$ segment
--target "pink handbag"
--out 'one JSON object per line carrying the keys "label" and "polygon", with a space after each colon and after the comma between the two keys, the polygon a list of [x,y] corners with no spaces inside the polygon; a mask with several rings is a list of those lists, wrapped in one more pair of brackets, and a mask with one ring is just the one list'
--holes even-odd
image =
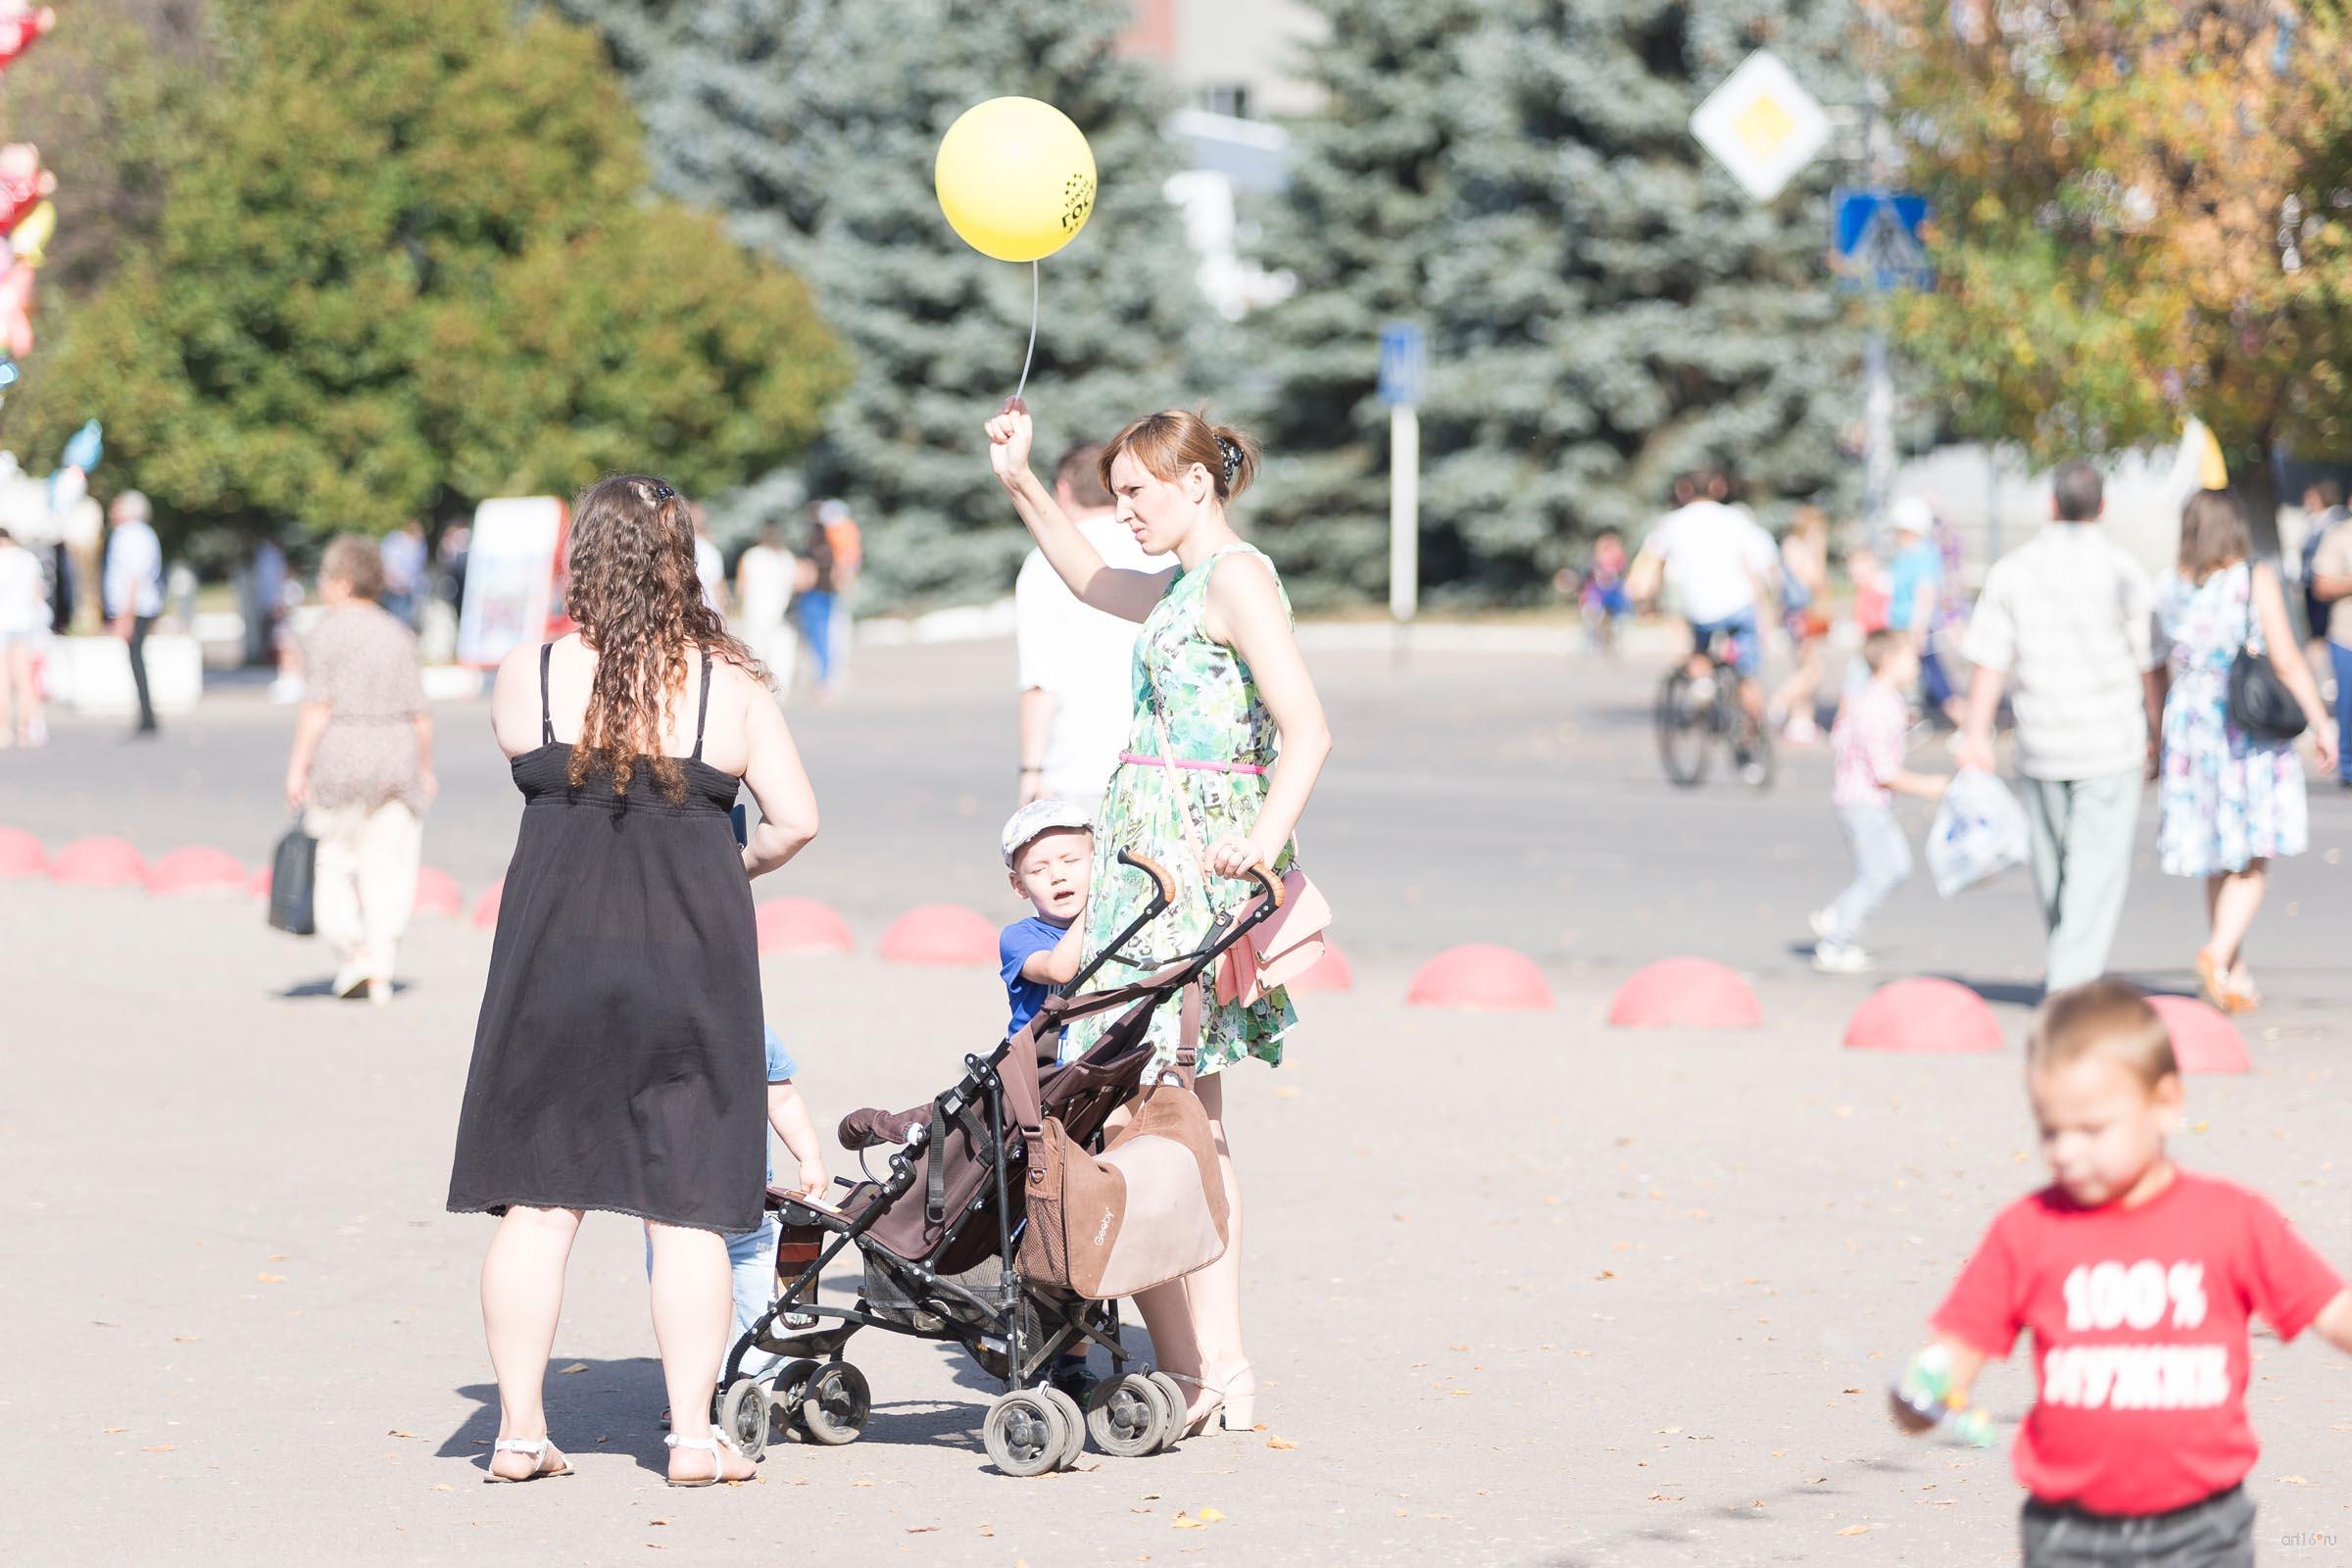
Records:
{"label": "pink handbag", "polygon": [[1283,898],[1276,911],[1250,930],[1219,961],[1215,990],[1220,1003],[1249,1005],[1260,1000],[1266,991],[1297,979],[1321,960],[1328,949],[1324,934],[1333,916],[1327,901],[1303,871],[1295,866],[1282,876]]}
{"label": "pink handbag", "polygon": [[[1250,1005],[1261,1000],[1266,991],[1299,977],[1323,957],[1328,947],[1323,934],[1333,919],[1328,901],[1296,864],[1281,876],[1282,894],[1275,911],[1249,932],[1218,960],[1214,993],[1221,1004]],[[1205,884],[1209,876],[1202,828],[1195,823],[1192,797],[1170,748],[1164,721],[1154,714],[1163,764],[1169,767],[1183,800],[1181,815],[1192,852]]]}

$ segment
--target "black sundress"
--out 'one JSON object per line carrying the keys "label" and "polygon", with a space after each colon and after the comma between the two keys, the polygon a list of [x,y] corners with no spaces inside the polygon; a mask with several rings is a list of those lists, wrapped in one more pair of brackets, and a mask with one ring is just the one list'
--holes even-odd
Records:
{"label": "black sundress", "polygon": [[701,760],[711,660],[704,652],[694,752],[684,762],[688,795],[675,806],[662,796],[648,767],[635,769],[623,796],[600,773],[576,791],[567,783],[571,745],[556,742],[548,701],[549,644],[541,653],[542,745],[510,762],[525,808],[507,878],[458,1132],[448,1209],[503,1214],[511,1203],[610,1211],[731,1234],[760,1223],[765,1160],[762,1010],[753,901],[729,819],[740,779]]}

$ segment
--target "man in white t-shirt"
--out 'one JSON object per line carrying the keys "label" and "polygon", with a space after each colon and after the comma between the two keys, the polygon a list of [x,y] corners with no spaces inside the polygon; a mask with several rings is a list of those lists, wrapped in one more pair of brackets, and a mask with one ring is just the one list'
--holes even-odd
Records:
{"label": "man in white t-shirt", "polygon": [[[1096,811],[1127,742],[1135,705],[1133,663],[1140,625],[1080,603],[1042,555],[1033,549],[1019,571],[1015,596],[1019,697],[1020,804],[1052,795]],[[1154,572],[1173,564],[1169,558],[1148,556],[1116,518],[1115,503],[1099,473],[1100,443],[1072,445],[1055,466],[1056,502],[1110,567]]]}
{"label": "man in white t-shirt", "polygon": [[1678,479],[1673,489],[1677,508],[1658,520],[1644,541],[1630,577],[1637,598],[1654,599],[1661,578],[1692,631],[1694,661],[1704,656],[1716,637],[1729,634],[1736,642],[1735,667],[1741,678],[1741,697],[1753,719],[1762,718],[1762,691],[1756,683],[1761,655],[1760,612],[1770,595],[1780,556],[1775,542],[1743,507],[1728,504],[1729,485],[1720,474],[1692,473]]}

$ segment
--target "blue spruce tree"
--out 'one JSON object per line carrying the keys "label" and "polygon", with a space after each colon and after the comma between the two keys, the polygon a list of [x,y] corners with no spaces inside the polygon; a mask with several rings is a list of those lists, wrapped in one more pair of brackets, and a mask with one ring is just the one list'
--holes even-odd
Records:
{"label": "blue spruce tree", "polygon": [[1348,564],[1346,586],[1365,595],[1385,588],[1386,418],[1373,394],[1374,341],[1384,319],[1407,316],[1427,324],[1433,368],[1423,415],[1423,579],[1440,592],[1502,601],[1531,599],[1603,526],[1636,532],[1661,510],[1674,471],[1703,462],[1739,472],[1760,498],[1826,497],[1852,482],[1837,437],[1855,410],[1856,341],[1822,265],[1832,166],[1824,159],[1771,204],[1753,203],[1690,136],[1694,107],[1757,46],[1771,46],[1825,102],[1854,101],[1859,85],[1844,59],[1854,11],[1842,0],[1687,4],[1664,0],[1326,0],[1336,25],[1316,66],[1333,98],[1330,127],[1307,129],[1282,233],[1326,236],[1349,209],[1370,219],[1369,244],[1321,244],[1271,259],[1302,272],[1300,294],[1265,317],[1281,386],[1268,415],[1298,453],[1268,508],[1330,540],[1317,553]]}
{"label": "blue spruce tree", "polygon": [[565,11],[601,25],[643,112],[660,185],[725,214],[732,233],[799,270],[858,363],[854,385],[835,404],[805,470],[810,492],[849,497],[867,535],[866,581],[880,599],[982,598],[1005,587],[1028,542],[987,475],[980,424],[1015,386],[1029,324],[1029,270],[979,257],[950,230],[931,190],[938,139],[966,107],[1011,93],[1055,104],[1088,134],[1101,178],[1097,209],[1077,240],[1042,264],[1043,319],[1027,397],[1041,423],[1041,466],[1067,440],[1104,437],[1135,414],[1218,393],[1195,373],[1216,332],[1163,182],[1178,166],[1158,127],[1169,103],[1154,76],[1114,49],[1127,11],[1102,0],[1028,0],[1016,7],[966,0],[564,0]]}

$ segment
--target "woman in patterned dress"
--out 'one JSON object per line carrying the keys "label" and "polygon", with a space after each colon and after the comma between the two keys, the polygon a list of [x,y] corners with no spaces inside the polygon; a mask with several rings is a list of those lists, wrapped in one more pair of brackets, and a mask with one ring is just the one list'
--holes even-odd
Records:
{"label": "woman in patterned dress", "polygon": [[[1033,430],[1026,407],[1012,399],[987,425],[993,468],[1049,563],[1084,604],[1143,624],[1134,666],[1136,716],[1099,817],[1086,948],[1094,953],[1133,917],[1146,894],[1114,858],[1122,847],[1158,860],[1174,877],[1178,902],[1125,950],[1139,963],[1106,962],[1103,979],[1115,985],[1200,944],[1213,915],[1248,897],[1211,881],[1291,864],[1294,832],[1332,746],[1324,712],[1294,637],[1287,600],[1270,561],[1237,537],[1226,511],[1253,477],[1257,454],[1247,438],[1186,411],[1165,411],[1137,419],[1106,444],[1100,465],[1119,516],[1148,554],[1172,554],[1178,565],[1153,573],[1108,568],[1028,466]],[[1197,1087],[1210,1121],[1230,1208],[1229,1247],[1217,1263],[1137,1298],[1162,1369],[1195,1388],[1186,1429],[1201,1431],[1221,1408],[1226,1431],[1250,1430],[1256,1387],[1241,1334],[1242,1204],[1223,1115],[1222,1069],[1250,1055],[1277,1066],[1296,1014],[1283,988],[1246,1005],[1205,1001],[1200,1027]],[[1164,1055],[1176,1051],[1179,1016],[1165,1007],[1153,1018],[1152,1039]],[[1070,1052],[1090,1046],[1102,1024],[1085,1019],[1071,1028]]]}
{"label": "woman in patterned dress", "polygon": [[2267,648],[2272,664],[2307,717],[2322,768],[2331,766],[2338,738],[2292,633],[2278,577],[2270,567],[2249,563],[2250,534],[2232,495],[2209,490],[2190,499],[2182,517],[2178,569],[2158,591],[2157,617],[2169,645],[2159,782],[2159,861],[2166,874],[2205,878],[2210,939],[2197,956],[2197,970],[2209,1000],[2226,1010],[2240,1013],[2260,1004],[2243,960],[2242,944],[2265,896],[2269,859],[2303,852],[2308,836],[2305,780],[2293,743],[2259,739],[2238,728],[2229,713],[2229,670],[2242,647]]}

